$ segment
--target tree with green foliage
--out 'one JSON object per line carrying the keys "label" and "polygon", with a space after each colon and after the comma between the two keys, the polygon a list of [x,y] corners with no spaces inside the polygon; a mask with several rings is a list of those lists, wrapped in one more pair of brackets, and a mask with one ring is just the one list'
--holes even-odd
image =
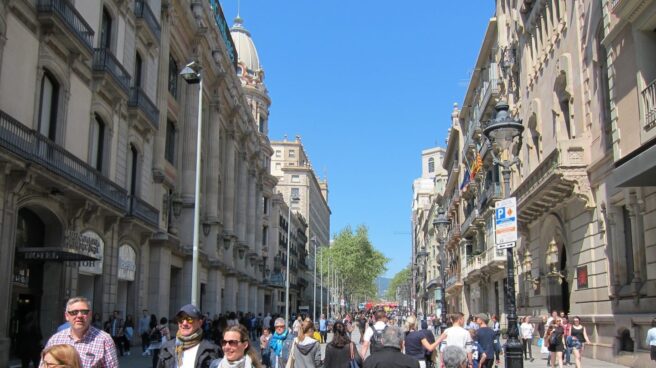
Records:
{"label": "tree with green foliage", "polygon": [[[408,290],[411,286],[411,269],[410,264],[403,269],[394,275],[390,282],[385,296],[387,300],[396,300],[397,296],[397,288],[407,288]],[[397,302],[401,302],[399,299]]]}
{"label": "tree with green foliage", "polygon": [[321,269],[324,274],[324,279],[328,277],[327,272],[329,268],[337,271],[339,281],[344,289],[344,295],[350,305],[367,297],[373,297],[377,294],[376,279],[386,271],[386,264],[390,261],[382,253],[374,248],[368,236],[368,228],[364,225],[359,225],[354,232],[349,225],[339,232],[335,237],[330,247],[322,247],[320,258],[322,263]]}

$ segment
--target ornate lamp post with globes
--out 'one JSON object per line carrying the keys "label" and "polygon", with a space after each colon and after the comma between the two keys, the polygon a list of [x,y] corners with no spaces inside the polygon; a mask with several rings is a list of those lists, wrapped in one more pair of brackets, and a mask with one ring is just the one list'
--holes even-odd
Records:
{"label": "ornate lamp post with globes", "polygon": [[[504,198],[510,198],[510,177],[513,165],[519,164],[518,154],[522,144],[521,137],[524,128],[521,120],[516,120],[509,115],[509,104],[504,101],[499,101],[495,107],[497,117],[489,122],[483,133],[490,143],[490,150],[496,163],[502,168],[502,175],[504,182]],[[513,248],[507,248],[507,280],[508,320],[508,338],[505,353],[505,368],[523,368],[523,360],[522,345],[518,338],[519,334],[517,321]]]}
{"label": "ornate lamp post with globes", "polygon": [[446,281],[445,258],[445,245],[448,226],[450,225],[450,221],[446,217],[444,209],[440,207],[432,223],[436,233],[440,248],[440,265],[441,287],[440,289],[441,295],[440,303],[441,301],[440,332],[441,334],[447,327],[447,320],[445,285]]}

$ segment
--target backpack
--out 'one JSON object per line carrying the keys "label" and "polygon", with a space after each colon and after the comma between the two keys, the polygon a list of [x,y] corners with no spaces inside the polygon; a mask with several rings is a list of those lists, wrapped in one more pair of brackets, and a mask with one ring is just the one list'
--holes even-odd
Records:
{"label": "backpack", "polygon": [[383,343],[382,338],[384,333],[388,326],[386,325],[384,329],[379,331],[372,327],[373,333],[373,334],[370,340],[370,353],[372,354],[376,352],[381,350],[383,347]]}
{"label": "backpack", "polygon": [[155,327],[151,332],[149,336],[150,341],[154,341],[161,342],[162,336],[162,335],[161,331],[159,327]]}
{"label": "backpack", "polygon": [[556,333],[554,332],[550,335],[549,340],[549,345],[552,346],[556,346],[558,343],[558,337]]}

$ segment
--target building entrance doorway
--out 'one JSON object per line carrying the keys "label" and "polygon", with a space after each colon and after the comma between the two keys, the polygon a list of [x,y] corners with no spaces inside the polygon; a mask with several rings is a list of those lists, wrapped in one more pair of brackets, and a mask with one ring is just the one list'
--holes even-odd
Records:
{"label": "building entrance doorway", "polygon": [[554,274],[549,276],[549,295],[548,299],[549,303],[549,310],[551,311],[555,310],[559,312],[564,312],[569,315],[570,309],[570,284],[568,280],[567,269],[567,254],[564,245],[559,245],[559,255],[560,259],[558,264],[559,270],[557,270],[560,274]]}

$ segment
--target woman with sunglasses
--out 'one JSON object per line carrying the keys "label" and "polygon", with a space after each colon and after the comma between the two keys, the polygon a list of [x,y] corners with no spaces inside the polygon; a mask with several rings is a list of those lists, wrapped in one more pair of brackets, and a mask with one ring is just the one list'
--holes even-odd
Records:
{"label": "woman with sunglasses", "polygon": [[563,352],[565,348],[564,331],[562,324],[562,319],[558,316],[554,321],[553,328],[550,328],[548,334],[545,339],[546,342],[548,342],[548,349],[550,353],[550,358],[549,360],[552,368],[556,366],[556,362],[559,368],[563,368]]}
{"label": "woman with sunglasses", "polygon": [[239,324],[227,327],[223,334],[221,345],[224,355],[223,359],[218,359],[211,364],[210,368],[260,368],[262,367],[255,351],[251,346],[249,339],[249,330],[244,326]]}
{"label": "woman with sunglasses", "polygon": [[81,368],[83,367],[78,353],[72,345],[66,344],[55,344],[57,345],[52,345],[43,350],[41,354],[41,362],[39,366],[41,368]]}
{"label": "woman with sunglasses", "polygon": [[577,368],[581,368],[581,361],[584,344],[589,341],[585,327],[581,325],[579,316],[577,316],[573,318],[573,324],[571,325],[570,334],[572,350],[575,358],[575,365]]}

